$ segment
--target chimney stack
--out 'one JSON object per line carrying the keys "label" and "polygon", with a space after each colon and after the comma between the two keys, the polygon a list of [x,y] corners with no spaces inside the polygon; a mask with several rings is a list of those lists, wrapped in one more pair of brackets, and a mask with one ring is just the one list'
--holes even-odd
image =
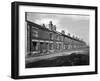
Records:
{"label": "chimney stack", "polygon": [[43,24],[42,27],[45,27],[45,24]]}
{"label": "chimney stack", "polygon": [[65,31],[63,30],[60,32],[63,34],[65,34]]}
{"label": "chimney stack", "polygon": [[51,20],[49,23],[49,29],[52,30],[53,30],[53,25]]}
{"label": "chimney stack", "polygon": [[56,31],[56,25],[54,25],[53,28],[54,31]]}
{"label": "chimney stack", "polygon": [[68,33],[68,36],[70,36],[70,33]]}

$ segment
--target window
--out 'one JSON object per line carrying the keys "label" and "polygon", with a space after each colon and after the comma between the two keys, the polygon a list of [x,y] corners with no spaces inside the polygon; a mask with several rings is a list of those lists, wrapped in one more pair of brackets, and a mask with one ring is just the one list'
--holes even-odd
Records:
{"label": "window", "polygon": [[56,38],[59,42],[59,35],[56,35]]}
{"label": "window", "polygon": [[34,37],[38,37],[38,31],[36,29],[32,29],[32,36]]}
{"label": "window", "polygon": [[53,43],[50,43],[49,46],[50,50],[54,49],[53,48]]}
{"label": "window", "polygon": [[53,35],[54,34],[50,33],[50,39],[53,40]]}
{"label": "window", "polygon": [[32,42],[32,46],[31,50],[33,51],[37,51],[36,50],[37,43],[36,42]]}

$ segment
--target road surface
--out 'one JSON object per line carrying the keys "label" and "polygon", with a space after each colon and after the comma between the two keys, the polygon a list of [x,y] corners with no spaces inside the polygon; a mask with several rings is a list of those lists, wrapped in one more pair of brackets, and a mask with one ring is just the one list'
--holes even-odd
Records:
{"label": "road surface", "polygon": [[89,54],[89,48],[83,48],[85,49],[72,50],[62,52],[56,53],[45,55],[34,57],[29,57],[25,58],[25,62],[26,64],[34,62],[41,60],[49,59],[47,60],[51,59],[55,59],[56,57],[63,56],[67,56],[73,53],[80,54]]}

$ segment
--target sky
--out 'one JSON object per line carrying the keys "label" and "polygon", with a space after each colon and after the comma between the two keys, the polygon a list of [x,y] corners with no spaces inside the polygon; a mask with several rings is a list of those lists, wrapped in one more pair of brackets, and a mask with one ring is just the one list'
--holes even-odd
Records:
{"label": "sky", "polygon": [[84,15],[80,14],[82,15],[78,14],[62,14],[56,13],[58,14],[46,13],[41,13],[31,12],[27,12],[27,20],[28,20],[35,23],[40,24],[40,25],[45,24],[48,29],[49,20],[50,21],[52,21],[55,26],[56,24],[56,30],[60,32],[62,31],[60,30],[64,30],[65,31],[65,35],[66,34],[70,33],[72,37],[73,35],[78,37],[83,40],[89,45],[89,25],[90,19],[89,15]]}

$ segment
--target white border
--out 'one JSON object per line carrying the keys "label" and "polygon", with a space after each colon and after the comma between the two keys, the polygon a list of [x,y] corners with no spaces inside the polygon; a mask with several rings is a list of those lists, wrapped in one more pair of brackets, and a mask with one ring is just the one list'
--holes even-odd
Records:
{"label": "white border", "polygon": [[[19,74],[20,76],[27,75],[33,75],[48,74],[63,73],[67,73],[82,72],[95,71],[95,11],[93,10],[79,9],[59,8],[46,7],[32,6],[20,6],[19,9]],[[90,55],[91,53],[90,58],[90,65],[88,66],[77,66],[69,67],[71,66],[63,67],[57,67],[41,68],[37,68],[25,69],[25,12],[39,12],[48,13],[46,12],[51,13],[60,13],[64,14],[63,13],[67,14],[71,13],[72,14],[81,14],[88,15],[86,14],[90,15],[90,34],[89,32],[90,36]]]}

